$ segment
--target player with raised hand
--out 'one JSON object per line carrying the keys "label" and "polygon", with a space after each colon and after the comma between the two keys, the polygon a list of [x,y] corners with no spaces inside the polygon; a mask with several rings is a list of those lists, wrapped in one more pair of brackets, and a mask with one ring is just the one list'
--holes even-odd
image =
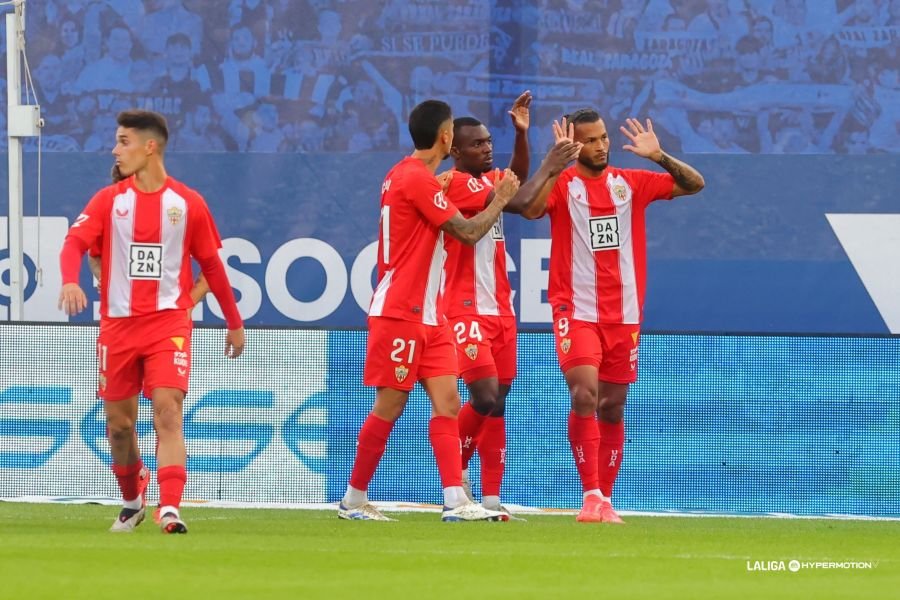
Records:
{"label": "player with raised hand", "polygon": [[[472,498],[467,466],[477,447],[481,462],[482,503],[485,508],[508,512],[500,503],[500,493],[506,458],[505,402],[516,373],[516,321],[506,263],[505,237],[501,217],[488,234],[471,247],[448,239],[445,292],[445,310],[453,330],[461,376],[467,385],[470,397],[459,413],[464,488]],[[446,197],[467,217],[472,217],[485,209],[493,200],[496,186],[503,174],[493,166],[493,141],[486,126],[473,117],[461,117],[454,121],[454,141],[450,151],[455,163]],[[504,207],[504,212],[519,213],[530,205],[550,179],[556,177],[578,154],[581,145],[564,139],[550,151],[535,176],[521,187],[514,198]],[[516,138],[509,168],[522,182],[527,178],[530,158],[527,138],[531,92],[525,91],[515,102],[509,113],[516,130]]]}
{"label": "player with raised hand", "polygon": [[552,309],[557,356],[570,392],[571,410],[568,420],[568,436],[583,489],[584,504],[576,520],[583,522],[622,523],[611,502],[612,490],[621,464],[625,435],[623,418],[628,388],[637,378],[638,349],[646,278],[645,209],[653,201],[698,193],[704,186],[704,179],[696,169],[662,151],[649,119],[644,124],[629,118],[620,130],[629,142],[622,148],[659,164],[667,173],[617,168],[609,165],[610,141],[604,122],[596,111],[587,107],[553,123],[557,139],[571,139],[584,145],[575,165],[564,170],[522,214],[533,219],[549,214],[551,222],[551,249],[548,296]]}
{"label": "player with raised hand", "polygon": [[367,489],[385,450],[391,430],[405,408],[411,389],[419,380],[432,403],[429,437],[438,467],[444,498],[443,521],[507,521],[507,513],[488,510],[468,499],[463,489],[457,416],[461,405],[457,385],[457,357],[452,335],[444,313],[442,287],[446,233],[470,246],[478,242],[494,225],[501,212],[519,188],[518,178],[507,170],[486,210],[467,220],[447,198],[434,172],[453,146],[453,124],[450,106],[439,100],[426,100],[410,111],[409,130],[416,150],[390,169],[382,185],[378,253],[378,283],[370,303],[364,384],[376,387],[375,403],[358,434],[357,452],[345,495],[339,504],[338,515],[341,519],[391,521],[368,501]]}
{"label": "player with raised hand", "polygon": [[164,118],[156,112],[133,110],[119,113],[114,154],[122,180],[97,192],[70,228],[60,255],[63,284],[58,305],[71,316],[87,308],[87,298],[78,283],[81,260],[88,248],[99,247],[101,260],[101,320],[97,348],[99,367],[99,395],[104,403],[114,473],[123,497],[123,508],[110,530],[129,533],[144,519],[147,476],[138,449],[135,431],[139,392],[143,389],[151,399],[159,443],[157,461],[160,492],[160,528],[165,533],[187,533],[179,508],[187,477],[182,407],[189,380],[192,324],[187,310],[193,305],[191,258],[197,261],[226,317],[225,355],[236,359],[244,348],[244,330],[232,290],[218,253],[222,243],[205,200],[195,191],[167,175],[163,159],[169,132]]}

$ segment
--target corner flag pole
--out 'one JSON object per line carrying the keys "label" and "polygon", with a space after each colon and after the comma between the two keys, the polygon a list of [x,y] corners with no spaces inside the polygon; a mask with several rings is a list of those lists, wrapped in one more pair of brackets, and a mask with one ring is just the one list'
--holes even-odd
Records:
{"label": "corner flag pole", "polygon": [[21,67],[25,41],[24,34],[25,27],[24,8],[25,0],[13,0],[14,11],[6,15],[7,62],[8,124],[9,206],[10,302],[9,321],[20,321],[24,319],[24,263],[23,240],[23,167],[22,138],[38,136],[41,124],[40,107],[36,105],[22,105],[21,100]]}

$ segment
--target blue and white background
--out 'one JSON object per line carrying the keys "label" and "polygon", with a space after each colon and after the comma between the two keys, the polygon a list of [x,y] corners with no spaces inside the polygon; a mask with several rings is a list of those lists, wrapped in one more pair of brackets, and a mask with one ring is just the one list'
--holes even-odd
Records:
{"label": "blue and white background", "polygon": [[[626,116],[652,117],[664,148],[698,167],[708,184],[700,195],[654,205],[648,212],[649,269],[645,329],[664,333],[643,338],[641,379],[630,395],[628,453],[618,491],[623,508],[899,514],[896,460],[900,453],[896,337],[900,330],[900,57],[900,0],[440,0],[383,1],[353,0],[50,0],[28,3],[27,48],[44,117],[41,219],[37,222],[37,140],[27,143],[25,182],[26,319],[38,322],[67,321],[55,307],[60,282],[56,258],[68,225],[108,176],[116,111],[136,105],[164,112],[173,126],[167,168],[206,197],[220,226],[229,273],[251,333],[248,354],[235,363],[219,364],[220,331],[199,329],[187,430],[193,448],[189,496],[254,501],[335,499],[345,483],[356,431],[372,400],[360,377],[364,319],[374,275],[378,193],[384,173],[410,149],[404,125],[410,107],[429,96],[447,99],[457,115],[471,114],[488,123],[495,138],[497,165],[508,162],[513,133],[505,111],[524,88],[533,91],[531,142],[534,170],[552,138],[549,123],[565,111],[592,104],[604,115],[613,137],[614,165],[652,167],[622,150],[618,126]],[[22,327],[5,324],[9,306],[6,193],[0,189],[0,456],[4,493],[110,494],[113,480],[98,467],[104,447],[94,395],[92,310],[74,319],[79,327]],[[568,398],[550,346],[546,295],[549,224],[509,217],[505,223],[516,308],[522,330],[520,376],[510,400],[509,500],[546,506],[574,506],[578,488],[563,434]],[[436,478],[424,431],[425,403],[419,396],[395,434],[372,493],[380,498],[437,500]],[[209,297],[193,314],[201,325],[223,325],[216,302]],[[93,302],[97,297],[86,267],[81,280]],[[7,181],[6,160],[0,160],[0,185]],[[0,125],[5,117],[5,95],[0,95]]]}

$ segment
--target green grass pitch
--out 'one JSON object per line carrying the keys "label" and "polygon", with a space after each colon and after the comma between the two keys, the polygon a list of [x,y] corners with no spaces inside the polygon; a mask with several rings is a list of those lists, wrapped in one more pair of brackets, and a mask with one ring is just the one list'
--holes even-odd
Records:
{"label": "green grass pitch", "polygon": [[[186,508],[183,513],[191,532],[185,536],[163,536],[149,518],[134,534],[111,534],[106,531],[117,511],[115,507],[0,503],[0,599],[138,599],[143,598],[209,600],[237,598],[386,598],[478,598],[603,599],[896,598],[900,583],[900,522],[729,518],[629,517],[625,526],[577,524],[572,516],[529,516],[526,523],[440,523],[438,513],[397,513],[397,523],[340,522],[333,511]],[[872,562],[873,569],[801,568],[800,572],[749,570],[748,565],[790,560]]]}

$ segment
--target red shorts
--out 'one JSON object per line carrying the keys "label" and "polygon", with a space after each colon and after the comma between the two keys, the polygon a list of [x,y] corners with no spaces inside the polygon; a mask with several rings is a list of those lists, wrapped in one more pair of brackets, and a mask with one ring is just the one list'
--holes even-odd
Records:
{"label": "red shorts", "polygon": [[497,378],[500,384],[510,385],[516,374],[516,322],[515,317],[464,315],[450,319],[456,346],[460,375],[467,384],[485,378]]}
{"label": "red shorts", "polygon": [[384,317],[369,317],[368,322],[368,334],[366,360],[364,370],[364,385],[379,387],[387,387],[409,392],[418,380],[447,375],[457,376],[457,361],[455,348],[449,327],[446,323],[435,326],[404,320]]}
{"label": "red shorts", "polygon": [[99,370],[98,385],[98,396],[105,401],[117,401],[133,397],[142,391],[147,398],[157,387],[171,387],[187,392],[190,372],[191,356],[190,350],[192,323],[186,310],[176,309],[145,316],[102,320],[97,345],[97,353]]}
{"label": "red shorts", "polygon": [[560,367],[564,373],[574,367],[588,365],[598,367],[598,379],[610,383],[623,384],[635,383],[637,376],[638,353],[640,324],[601,324],[575,320],[557,315],[554,323],[555,345]]}

